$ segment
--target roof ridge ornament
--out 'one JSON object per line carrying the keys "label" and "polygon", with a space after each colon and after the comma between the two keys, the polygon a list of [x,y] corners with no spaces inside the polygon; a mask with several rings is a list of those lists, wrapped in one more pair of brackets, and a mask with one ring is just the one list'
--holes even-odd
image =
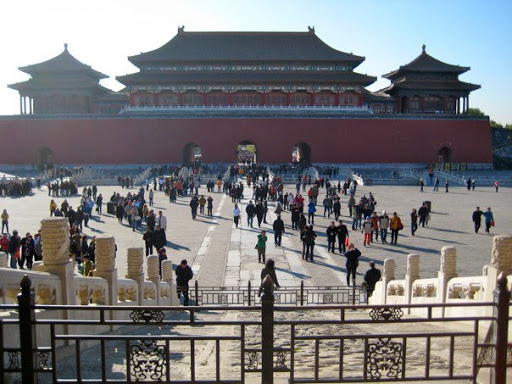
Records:
{"label": "roof ridge ornament", "polygon": [[422,53],[426,53],[426,46],[424,43],[422,46]]}
{"label": "roof ridge ornament", "polygon": [[66,43],[64,43],[64,50],[67,51],[68,51],[68,44]]}
{"label": "roof ridge ornament", "polygon": [[315,34],[315,28],[314,26],[310,27],[312,26],[308,26],[308,32],[314,34]]}
{"label": "roof ridge ornament", "polygon": [[184,27],[184,25],[180,27],[178,27],[178,34],[180,34],[184,32],[185,25]]}

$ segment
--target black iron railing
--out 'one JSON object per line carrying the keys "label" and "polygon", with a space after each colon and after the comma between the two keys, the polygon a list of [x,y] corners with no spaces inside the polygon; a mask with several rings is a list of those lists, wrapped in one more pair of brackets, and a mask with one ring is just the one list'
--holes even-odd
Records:
{"label": "black iron railing", "polygon": [[[0,320],[0,382],[14,381],[17,374],[22,383],[72,383],[143,382],[164,381],[170,383],[243,383],[250,378],[269,384],[278,376],[292,383],[321,383],[366,382],[380,380],[407,381],[444,381],[467,380],[475,383],[479,368],[490,368],[494,383],[506,384],[507,367],[512,367],[512,345],[508,341],[510,294],[506,288],[506,278],[500,276],[493,303],[406,305],[274,305],[274,293],[267,287],[259,298],[262,305],[214,306],[166,307],[71,306],[35,305],[28,277],[24,277],[18,306],[0,306],[3,315]],[[492,337],[485,339],[488,324],[492,324]],[[457,309],[473,315],[455,317]],[[443,317],[442,312],[449,313],[451,317]],[[14,332],[20,338],[12,338]]]}

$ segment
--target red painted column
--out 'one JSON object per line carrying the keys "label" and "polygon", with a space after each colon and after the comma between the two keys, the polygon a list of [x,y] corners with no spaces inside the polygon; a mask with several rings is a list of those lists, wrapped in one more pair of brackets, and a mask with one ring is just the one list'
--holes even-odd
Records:
{"label": "red painted column", "polygon": [[134,94],[130,93],[129,100],[129,104],[130,106],[134,106],[135,105],[134,100],[135,99]]}
{"label": "red painted column", "polygon": [[158,105],[158,95],[159,94],[155,93],[153,95],[153,105],[156,105],[154,106]]}
{"label": "red painted column", "polygon": [[361,93],[359,95],[359,104],[357,105],[362,106],[363,106],[363,94],[361,90]]}
{"label": "red painted column", "polygon": [[203,105],[207,105],[207,94],[205,93],[202,94],[203,101]]}
{"label": "red painted column", "polygon": [[340,104],[340,100],[339,93],[336,93],[335,96],[335,103],[334,101],[335,106],[339,106]]}
{"label": "red painted column", "polygon": [[310,105],[313,106],[315,105],[316,99],[316,94],[314,93],[312,93],[311,101]]}
{"label": "red painted column", "polygon": [[178,93],[178,105],[184,105],[184,97],[183,93]]}
{"label": "red painted column", "polygon": [[227,96],[227,105],[232,106],[233,104],[233,93],[228,93]]}
{"label": "red painted column", "polygon": [[291,103],[291,93],[287,93],[287,105],[290,105]]}

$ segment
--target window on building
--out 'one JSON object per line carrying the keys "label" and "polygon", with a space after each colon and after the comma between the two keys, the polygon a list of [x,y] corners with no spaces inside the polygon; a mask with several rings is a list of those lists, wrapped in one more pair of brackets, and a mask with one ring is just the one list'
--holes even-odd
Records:
{"label": "window on building", "polygon": [[340,102],[339,100],[340,105],[345,105],[349,106],[358,105],[359,103],[359,95],[354,93],[348,92],[344,92],[346,93],[341,93],[339,97]]}
{"label": "window on building", "polygon": [[410,107],[411,111],[420,111],[421,109],[421,99],[419,96],[415,96],[410,99]]}
{"label": "window on building", "polygon": [[259,93],[251,92],[238,92],[233,95],[233,104],[236,105],[260,105],[261,103],[261,96]]}
{"label": "window on building", "polygon": [[455,97],[451,96],[446,99],[445,109],[447,112],[454,113],[456,104],[455,101]]}
{"label": "window on building", "polygon": [[227,93],[216,92],[212,92],[214,93],[209,93],[207,96],[207,105],[227,105],[228,103]]}
{"label": "window on building", "polygon": [[441,106],[441,98],[438,96],[432,95],[430,95],[424,98],[424,110],[427,111],[438,111],[442,109]]}
{"label": "window on building", "polygon": [[304,92],[297,92],[292,94],[291,95],[290,104],[293,105],[310,105],[311,103],[312,98],[311,94]]}
{"label": "window on building", "polygon": [[280,92],[271,92],[273,93],[268,93],[265,98],[266,98],[266,105],[286,105],[288,104],[287,99],[287,94]]}
{"label": "window on building", "polygon": [[135,94],[135,105],[138,106],[150,106],[154,105],[154,100],[153,95],[145,93]]}
{"label": "window on building", "polygon": [[334,105],[336,104],[335,99],[336,101],[335,94],[334,94],[330,92],[323,92],[315,95],[315,105]]}
{"label": "window on building", "polygon": [[173,93],[162,93],[158,95],[158,105],[165,106],[174,105],[178,105],[179,103],[179,99],[177,94]]}
{"label": "window on building", "polygon": [[186,105],[203,105],[203,95],[197,92],[188,92],[184,94],[183,95],[183,104]]}

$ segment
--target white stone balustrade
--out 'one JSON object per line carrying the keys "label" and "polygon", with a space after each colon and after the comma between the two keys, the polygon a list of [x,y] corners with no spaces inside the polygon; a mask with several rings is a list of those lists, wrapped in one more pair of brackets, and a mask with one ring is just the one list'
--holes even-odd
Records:
{"label": "white stone balustrade", "polygon": [[0,268],[6,268],[8,267],[8,263],[9,257],[6,252],[0,252]]}
{"label": "white stone balustrade", "polygon": [[491,256],[491,265],[499,272],[497,273],[503,272],[507,275],[512,274],[512,235],[504,236],[506,235],[496,235],[493,239],[492,249]]}

